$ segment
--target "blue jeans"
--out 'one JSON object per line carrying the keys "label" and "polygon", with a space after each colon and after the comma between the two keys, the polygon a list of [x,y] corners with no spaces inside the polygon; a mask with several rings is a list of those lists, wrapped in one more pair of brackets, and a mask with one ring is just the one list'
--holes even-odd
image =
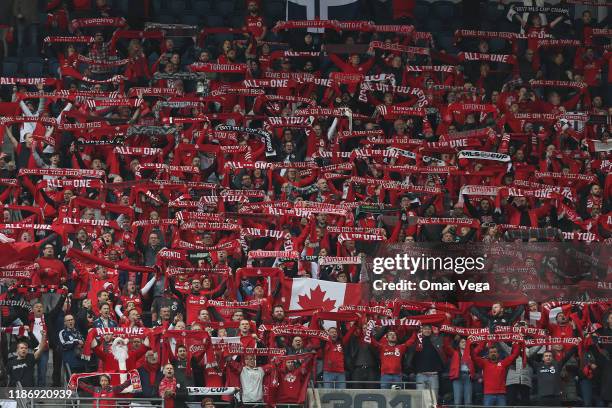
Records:
{"label": "blue jeans", "polygon": [[589,407],[601,407],[605,406],[603,401],[599,395],[594,395],[593,388],[593,384],[590,379],[582,378],[579,384],[582,398],[583,402],[582,406]]}
{"label": "blue jeans", "polygon": [[468,373],[461,373],[459,378],[452,381],[453,386],[454,404],[457,405],[463,405],[461,404],[470,405],[472,402],[472,381]]}
{"label": "blue jeans", "polygon": [[425,389],[431,389],[433,393],[437,396],[439,388],[439,384],[438,373],[433,374],[417,373],[416,376],[416,389],[422,390]]}
{"label": "blue jeans", "polygon": [[483,404],[486,406],[506,406],[506,395],[504,394],[486,394],[484,395]]}
{"label": "blue jeans", "polygon": [[402,377],[401,374],[382,374],[381,377],[381,389],[391,389],[392,386],[395,385],[401,386]]}
{"label": "blue jeans", "polygon": [[37,387],[44,387],[46,384],[46,376],[48,364],[49,356],[49,350],[43,352],[37,362]]}
{"label": "blue jeans", "polygon": [[323,388],[327,388],[346,389],[346,378],[345,373],[341,373],[327,372],[323,371],[323,382],[324,380]]}

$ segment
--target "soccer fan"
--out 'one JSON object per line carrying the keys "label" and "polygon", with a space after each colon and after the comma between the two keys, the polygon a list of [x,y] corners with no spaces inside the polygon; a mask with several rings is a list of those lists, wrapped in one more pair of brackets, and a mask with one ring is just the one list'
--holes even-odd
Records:
{"label": "soccer fan", "polygon": [[[9,372],[9,385],[45,384],[48,357],[54,356],[53,384],[59,385],[62,364],[74,374],[72,384],[105,374],[95,392],[109,396],[127,375],[131,381],[120,397],[163,398],[168,406],[208,400],[187,393],[186,385],[209,388],[241,387],[244,399],[265,405],[303,403],[310,382],[353,388],[389,388],[409,380],[436,395],[438,404],[530,404],[530,394],[544,404],[589,405],[612,402],[610,288],[606,267],[611,236],[610,83],[612,77],[608,4],[602,0],[567,0],[551,6],[539,0],[522,2],[346,1],[332,8],[325,2],[226,0],[0,1],[0,176],[0,331],[12,346],[0,359]],[[488,291],[393,291],[364,295],[374,279],[369,260],[392,247],[413,256],[445,255],[450,247],[488,254],[486,268],[459,281],[491,285]],[[427,267],[410,277],[436,285],[451,285],[456,274]],[[395,270],[382,273],[381,282],[396,283],[404,277]],[[484,401],[474,380],[484,373]],[[231,402],[231,395],[211,395],[214,401]],[[559,382],[559,367],[576,348],[566,366]],[[475,351],[488,345],[487,358]]]}
{"label": "soccer fan", "polygon": [[506,406],[506,386],[505,381],[507,373],[509,367],[519,354],[521,348],[517,345],[514,345],[511,354],[504,359],[500,359],[498,350],[496,346],[492,346],[488,348],[487,358],[484,358],[479,355],[485,345],[481,345],[471,350],[472,359],[476,365],[482,368],[483,372],[484,399],[483,402],[485,406]]}
{"label": "soccer fan", "polygon": [[381,389],[389,389],[402,383],[402,368],[401,370],[402,358],[407,350],[416,340],[416,332],[413,332],[411,336],[404,342],[398,344],[397,332],[391,330],[386,333],[384,338],[381,340],[372,339],[372,345],[379,353],[381,364],[380,368],[381,378]]}

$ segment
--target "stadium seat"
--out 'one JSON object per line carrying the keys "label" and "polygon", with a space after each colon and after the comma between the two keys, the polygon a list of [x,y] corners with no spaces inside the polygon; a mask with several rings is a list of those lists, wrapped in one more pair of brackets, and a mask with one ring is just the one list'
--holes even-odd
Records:
{"label": "stadium seat", "polygon": [[183,53],[181,57],[181,64],[184,68],[185,67],[193,63],[194,62],[194,57],[192,53],[188,51],[187,51]]}
{"label": "stadium seat", "polygon": [[60,65],[59,61],[58,61],[54,59],[54,60],[49,61],[49,69],[48,69],[50,76],[57,77],[59,77],[59,72],[58,72]]}
{"label": "stadium seat", "polygon": [[489,47],[491,52],[496,53],[500,53],[505,50],[508,44],[508,42],[502,39],[492,39],[487,43],[489,43]]}
{"label": "stadium seat", "polygon": [[200,17],[204,17],[211,13],[211,7],[212,9],[210,2],[206,0],[197,0],[193,2],[192,3],[192,8],[195,14],[196,15]]}
{"label": "stadium seat", "polygon": [[427,20],[426,25],[427,31],[431,32],[432,33],[436,33],[441,31],[444,30],[444,25],[443,21],[440,20],[435,18],[431,18]]}
{"label": "stadium seat", "polygon": [[501,18],[505,15],[505,11],[503,7],[500,9],[497,3],[488,3],[486,4],[485,13],[485,19],[489,21],[492,21],[497,20]]}
{"label": "stadium seat", "polygon": [[193,25],[198,25],[202,22],[201,18],[195,15],[191,14],[186,14],[180,18],[180,20],[182,24]]}
{"label": "stadium seat", "polygon": [[161,12],[169,10],[167,4],[168,2],[160,0],[153,0],[153,7],[154,13],[159,14]]}
{"label": "stadium seat", "polygon": [[116,5],[116,9],[123,15],[127,15],[129,7],[129,0],[115,0],[114,3]]}
{"label": "stadium seat", "polygon": [[164,24],[173,24],[177,21],[175,17],[171,15],[163,14],[165,15],[160,15],[157,19],[158,22]]}
{"label": "stadium seat", "polygon": [[430,5],[428,2],[422,1],[417,1],[415,5],[414,11],[414,15],[417,22],[424,22],[430,15]]}
{"label": "stadium seat", "polygon": [[224,25],[224,21],[223,17],[216,15],[209,15],[207,16],[206,17],[206,26],[209,27],[223,27]]}
{"label": "stadium seat", "polygon": [[450,34],[441,34],[437,36],[436,35],[434,40],[436,45],[436,49],[437,47],[444,49],[447,53],[456,53],[457,51],[454,45],[454,36]]}
{"label": "stadium seat", "polygon": [[235,5],[233,1],[231,0],[219,0],[219,1],[214,2],[215,10],[219,15],[227,17],[231,17],[231,16],[235,9]]}
{"label": "stadium seat", "polygon": [[455,16],[456,12],[455,4],[449,1],[436,1],[431,4],[431,9],[434,15],[438,18],[442,20],[451,20]]}
{"label": "stadium seat", "polygon": [[229,40],[233,40],[234,38],[233,34],[221,33],[217,33],[219,34],[214,34],[212,37],[213,41],[218,45],[221,45],[224,41]]}
{"label": "stadium seat", "polygon": [[33,61],[25,64],[24,65],[24,71],[27,77],[43,77],[44,69],[44,65],[42,62],[38,61]]}
{"label": "stadium seat", "polygon": [[245,16],[241,15],[234,15],[236,16],[232,16],[230,20],[230,26],[235,28],[239,28],[245,25]]}
{"label": "stadium seat", "polygon": [[169,4],[169,9],[172,15],[179,18],[185,15],[186,13],[186,8],[187,10],[186,4],[184,0],[175,0],[168,2]]}
{"label": "stadium seat", "polygon": [[8,77],[13,77],[17,76],[18,70],[18,63],[14,62],[6,62],[6,61],[2,63],[2,72],[3,76]]}

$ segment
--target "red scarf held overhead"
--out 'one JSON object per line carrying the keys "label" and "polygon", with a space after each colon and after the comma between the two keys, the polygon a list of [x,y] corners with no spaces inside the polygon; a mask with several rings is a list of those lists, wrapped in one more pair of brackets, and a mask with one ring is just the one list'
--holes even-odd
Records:
{"label": "red scarf held overhead", "polygon": [[42,40],[46,43],[94,43],[94,37],[90,36],[47,36]]}
{"label": "red scarf held overhead", "polygon": [[[125,373],[113,372],[92,372],[89,373],[72,374],[69,381],[69,388],[76,390],[78,387],[78,381],[85,378],[96,377],[103,375],[109,376],[116,375],[120,375]],[[142,389],[141,382],[139,374],[137,370],[131,370],[127,372],[132,388],[132,393],[140,392]]]}
{"label": "red scarf held overhead", "polygon": [[89,331],[85,340],[82,355],[84,357],[89,359],[92,354],[92,344],[93,340],[102,338],[107,334],[111,334],[115,337],[130,338],[138,338],[142,339],[145,337],[150,337],[151,344],[155,343],[154,337],[163,333],[165,329],[161,327],[152,328],[152,329],[141,327],[119,327],[115,328],[93,328]]}
{"label": "red scarf held overhead", "polygon": [[282,325],[276,326],[260,325],[257,331],[261,334],[268,332],[271,332],[273,337],[284,336],[302,336],[316,338],[326,341],[330,340],[329,334],[322,330],[311,329],[307,329],[302,326],[294,325]]}
{"label": "red scarf held overhead", "polygon": [[72,20],[72,27],[76,29],[80,28],[91,27],[111,26],[114,27],[124,27],[128,24],[124,17],[107,17],[105,18],[84,18],[76,19]]}

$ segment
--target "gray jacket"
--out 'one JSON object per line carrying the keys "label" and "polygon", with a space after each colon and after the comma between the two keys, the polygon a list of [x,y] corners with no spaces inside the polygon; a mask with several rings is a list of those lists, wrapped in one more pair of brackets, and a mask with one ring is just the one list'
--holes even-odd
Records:
{"label": "gray jacket", "polygon": [[[523,356],[519,354],[516,360],[509,366],[506,381],[506,385],[525,385],[531,388],[532,386],[532,380],[533,372],[531,367],[526,361],[523,367]],[[530,347],[527,352],[527,359],[535,356],[542,347],[541,345],[537,347]],[[498,343],[507,354],[511,353],[511,347],[504,343]]]}

